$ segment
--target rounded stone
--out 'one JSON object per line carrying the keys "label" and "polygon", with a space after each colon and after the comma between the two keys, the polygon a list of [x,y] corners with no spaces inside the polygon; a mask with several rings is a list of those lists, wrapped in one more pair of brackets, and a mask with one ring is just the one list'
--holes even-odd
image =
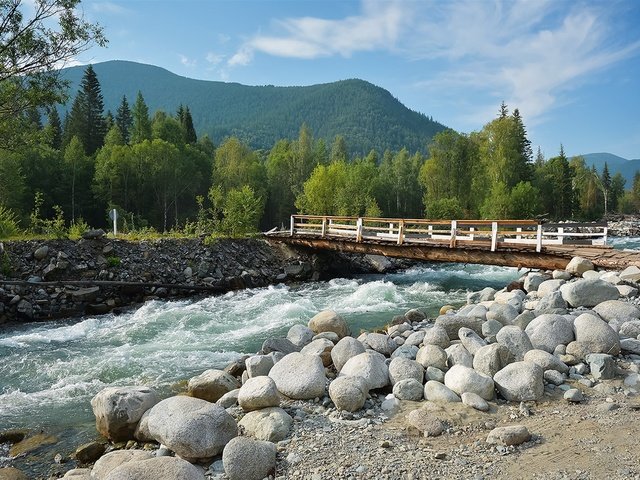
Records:
{"label": "rounded stone", "polygon": [[316,334],[329,331],[337,334],[341,338],[345,337],[350,335],[350,330],[345,320],[333,310],[326,310],[320,312],[309,320],[308,327]]}
{"label": "rounded stone", "polygon": [[475,393],[486,400],[490,400],[494,398],[494,383],[492,378],[477,372],[472,368],[461,365],[453,365],[445,374],[445,386],[457,394],[462,396],[462,393],[469,392]]}
{"label": "rounded stone", "polygon": [[525,353],[533,348],[533,347],[527,333],[516,326],[505,326],[500,330],[496,336],[497,343],[505,346],[512,354],[515,360],[519,361],[523,359]]}
{"label": "rounded stone", "polygon": [[406,379],[414,379],[420,383],[424,377],[424,369],[422,365],[416,361],[403,358],[395,358],[391,360],[388,368],[391,385],[395,385],[398,381]]}
{"label": "rounded stone", "polygon": [[573,307],[592,307],[608,300],[617,300],[619,297],[619,291],[615,286],[605,281],[598,279],[581,279],[576,281],[565,284],[560,288],[563,298]]}
{"label": "rounded stone", "polygon": [[427,381],[424,388],[424,398],[429,401],[440,403],[452,403],[461,402],[460,397],[454,392],[443,384],[436,381]]}
{"label": "rounded stone", "polygon": [[419,401],[423,399],[424,392],[422,383],[412,378],[399,380],[393,387],[393,395],[400,400]]}
{"label": "rounded stone", "polygon": [[450,339],[445,328],[443,327],[435,325],[425,330],[425,335],[423,339],[423,345],[436,345],[444,349],[450,346]]}
{"label": "rounded stone", "polygon": [[288,332],[286,338],[296,346],[301,348],[310,343],[315,335],[314,331],[308,327],[300,324],[296,324],[291,327]]}
{"label": "rounded stone", "polygon": [[461,396],[462,403],[475,409],[479,411],[483,411],[484,412],[489,411],[490,407],[487,401],[480,396],[475,393],[471,392],[464,392]]}
{"label": "rounded stone", "polygon": [[544,392],[543,369],[534,363],[521,361],[512,363],[508,365],[494,375],[493,379],[497,389],[504,399],[516,402],[536,400],[540,400],[543,396]]}
{"label": "rounded stone", "polygon": [[444,371],[448,369],[447,360],[447,352],[441,347],[437,345],[426,344],[418,350],[415,360],[425,368],[434,367]]}
{"label": "rounded stone", "polygon": [[489,434],[486,441],[491,444],[500,444],[509,446],[521,444],[529,440],[531,436],[527,428],[521,425],[511,425],[513,426],[498,427],[492,430]]}
{"label": "rounded stone", "polygon": [[274,365],[269,373],[269,377],[273,379],[279,392],[290,398],[304,400],[323,396],[325,392],[325,388],[326,378],[323,363],[320,357],[312,355],[306,355],[296,352],[287,355]]}
{"label": "rounded stone", "polygon": [[366,381],[362,377],[344,376],[339,376],[330,383],[329,388],[329,396],[339,410],[344,410],[350,412],[355,412],[363,407],[368,395],[368,389]]}
{"label": "rounded stone", "polygon": [[205,475],[203,470],[180,458],[167,456],[160,457],[137,461],[130,461],[112,470],[104,480],[146,480],[169,479],[194,480],[205,480]]}
{"label": "rounded stone", "polygon": [[284,440],[290,432],[293,423],[293,419],[281,407],[271,407],[258,410],[247,413],[238,423],[239,427],[243,428],[246,434],[260,440],[272,442],[278,442]]}
{"label": "rounded stone", "polygon": [[574,322],[575,335],[576,341],[581,343],[588,351],[588,353],[604,353],[612,355],[616,355],[620,353],[620,340],[619,336],[609,324],[597,317],[588,313],[584,313],[576,318]]}
{"label": "rounded stone", "polygon": [[407,414],[406,419],[407,423],[421,432],[427,437],[433,437],[441,435],[445,428],[443,422],[425,409],[421,408],[412,411]]}
{"label": "rounded stone", "polygon": [[190,379],[188,383],[188,394],[193,397],[202,399],[211,402],[215,402],[225,394],[240,387],[240,383],[231,375],[221,370],[210,369],[197,376]]}
{"label": "rounded stone", "polygon": [[264,408],[272,407],[276,407],[280,405],[280,397],[275,383],[273,379],[267,376],[260,376],[250,378],[243,384],[238,393],[238,403],[241,408],[247,412]]}
{"label": "rounded stone", "polygon": [[227,444],[222,455],[222,460],[225,472],[230,480],[261,480],[269,475],[275,469],[276,463],[276,447],[273,443],[264,441],[256,440],[246,437],[236,437]]}
{"label": "rounded stone", "polygon": [[347,361],[351,358],[365,352],[365,348],[361,342],[352,337],[344,337],[335,345],[331,351],[331,357],[334,365],[337,371],[340,372]]}
{"label": "rounded stone", "polygon": [[365,380],[365,384],[368,390],[386,387],[390,383],[389,376],[389,370],[384,356],[376,352],[367,351],[349,359],[340,372],[340,376],[348,376],[361,377]]}
{"label": "rounded stone", "polygon": [[572,325],[566,318],[560,315],[552,314],[544,314],[537,317],[531,322],[527,326],[525,330],[534,348],[546,351],[552,353],[559,344],[566,345],[575,339]]}

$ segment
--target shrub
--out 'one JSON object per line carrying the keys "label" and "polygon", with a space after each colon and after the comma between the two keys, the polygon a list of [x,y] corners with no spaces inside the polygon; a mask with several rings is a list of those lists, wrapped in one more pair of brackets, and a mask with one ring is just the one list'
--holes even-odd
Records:
{"label": "shrub", "polygon": [[15,215],[11,210],[0,205],[0,238],[6,238],[17,235],[20,231],[18,227],[18,223],[17,219]]}

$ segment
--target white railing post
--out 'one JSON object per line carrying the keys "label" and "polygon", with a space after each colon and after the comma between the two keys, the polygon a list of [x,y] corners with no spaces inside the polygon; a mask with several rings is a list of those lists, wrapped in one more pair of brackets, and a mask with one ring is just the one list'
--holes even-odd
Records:
{"label": "white railing post", "polygon": [[606,246],[607,244],[608,228],[606,225],[604,228],[603,242],[603,246]]}
{"label": "white railing post", "polygon": [[356,242],[360,243],[362,241],[363,225],[363,220],[360,216],[357,220],[356,225]]}
{"label": "white railing post", "polygon": [[562,227],[558,227],[558,239],[560,240],[560,244],[564,244],[564,228]]}
{"label": "white railing post", "polygon": [[537,227],[536,242],[536,252],[541,252],[542,246],[542,226],[540,223]]}
{"label": "white railing post", "polygon": [[295,219],[293,215],[290,218],[290,236],[294,236],[295,230]]}
{"label": "white railing post", "polygon": [[321,236],[324,237],[326,236],[327,224],[327,218],[325,217],[323,217],[322,222],[322,229]]}
{"label": "white railing post", "polygon": [[392,223],[391,221],[389,224],[389,235],[393,235],[394,225],[393,221]]}
{"label": "white railing post", "polygon": [[497,247],[498,226],[498,222],[492,222],[492,227],[491,246],[491,250],[492,252],[496,251]]}
{"label": "white railing post", "polygon": [[450,244],[450,248],[454,248],[456,244],[456,237],[457,221],[452,219],[451,224],[451,231]]}
{"label": "white railing post", "polygon": [[472,232],[475,232],[475,227],[470,227],[469,229],[470,233],[469,238],[470,236],[470,241],[474,241],[475,237],[474,233]]}
{"label": "white railing post", "polygon": [[400,220],[398,230],[398,235],[397,244],[400,245],[403,243],[404,229],[404,221],[402,220]]}
{"label": "white railing post", "polygon": [[[520,233],[522,232],[522,228],[521,227],[517,227],[516,229],[516,233]],[[523,239],[522,238],[522,236],[520,235],[516,235],[516,239],[519,240]]]}
{"label": "white railing post", "polygon": [[428,234],[429,238],[432,238],[433,234],[433,225],[429,224],[431,225],[428,225]]}

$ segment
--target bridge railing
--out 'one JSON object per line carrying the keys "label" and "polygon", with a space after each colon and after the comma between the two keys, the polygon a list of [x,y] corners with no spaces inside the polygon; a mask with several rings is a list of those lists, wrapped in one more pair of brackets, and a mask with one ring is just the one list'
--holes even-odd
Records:
{"label": "bridge railing", "polygon": [[390,242],[398,244],[444,243],[454,248],[458,242],[489,243],[492,252],[501,245],[516,244],[533,245],[539,253],[544,245],[587,243],[594,245],[606,245],[607,233],[607,223],[576,224],[578,223],[542,224],[533,220],[440,220],[418,219],[399,219],[341,216],[301,215],[292,215],[289,235],[307,235],[323,237],[337,237],[350,239],[360,242],[368,240]]}

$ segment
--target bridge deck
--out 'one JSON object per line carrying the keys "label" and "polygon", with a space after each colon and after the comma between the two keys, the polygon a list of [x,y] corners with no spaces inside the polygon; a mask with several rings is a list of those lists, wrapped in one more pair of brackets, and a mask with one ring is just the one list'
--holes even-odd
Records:
{"label": "bridge deck", "polygon": [[615,250],[606,245],[607,224],[563,224],[543,225],[530,221],[440,221],[393,219],[368,219],[349,217],[301,216],[295,215],[292,219],[290,231],[272,231],[267,234],[268,238],[290,244],[321,250],[331,250],[349,253],[375,254],[393,257],[439,262],[473,263],[506,266],[549,269],[564,269],[572,257],[580,256],[591,260],[596,266],[607,269],[623,269],[630,265],[640,266],[640,252]]}

